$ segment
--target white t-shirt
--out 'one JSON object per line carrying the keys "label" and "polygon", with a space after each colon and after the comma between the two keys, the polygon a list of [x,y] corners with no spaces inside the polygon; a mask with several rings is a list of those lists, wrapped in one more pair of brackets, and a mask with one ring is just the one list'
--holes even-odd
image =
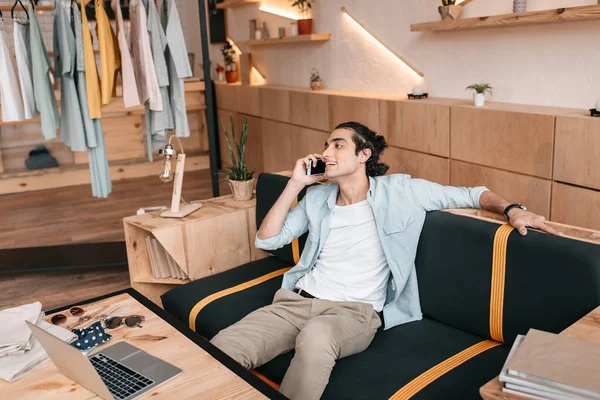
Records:
{"label": "white t-shirt", "polygon": [[372,304],[376,311],[381,311],[385,303],[387,285],[390,272],[379,238],[372,209],[368,201],[364,201],[346,206],[335,206],[331,224],[331,229],[314,268],[299,280],[295,287],[303,289],[317,298],[338,301],[358,301]]}

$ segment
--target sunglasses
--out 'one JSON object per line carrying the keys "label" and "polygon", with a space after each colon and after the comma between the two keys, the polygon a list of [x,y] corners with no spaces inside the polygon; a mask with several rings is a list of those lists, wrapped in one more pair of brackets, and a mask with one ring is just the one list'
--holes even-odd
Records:
{"label": "sunglasses", "polygon": [[115,329],[121,325],[124,324],[131,328],[136,326],[142,328],[141,323],[145,321],[145,317],[140,315],[134,315],[128,316],[123,317],[119,316],[111,317],[104,319],[105,328],[111,329]]}
{"label": "sunglasses", "polygon": [[[67,320],[68,316],[64,314],[55,314],[51,319],[51,323],[55,325],[60,325],[64,324]],[[85,312],[83,308],[77,306],[71,308],[68,313],[71,316],[82,316]]]}

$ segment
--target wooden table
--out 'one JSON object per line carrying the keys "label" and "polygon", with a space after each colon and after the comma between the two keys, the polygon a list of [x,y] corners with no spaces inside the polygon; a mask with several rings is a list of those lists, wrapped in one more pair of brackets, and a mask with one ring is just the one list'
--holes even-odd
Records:
{"label": "wooden table", "polygon": [[[253,374],[246,370],[215,347],[133,289],[127,289],[100,300],[83,305],[86,312],[91,312],[105,305],[116,305],[129,306],[123,315],[145,315],[145,321],[142,328],[130,328],[124,325],[114,330],[107,330],[114,337],[106,344],[113,344],[124,340],[182,369],[183,373],[174,379],[141,396],[141,399],[155,398],[184,399],[259,399],[284,397]],[[91,392],[58,372],[54,364],[49,361],[29,375],[13,383],[0,381],[0,392],[3,399],[100,399]]]}
{"label": "wooden table", "polygon": [[[183,218],[162,218],[159,211],[124,218],[124,225],[131,286],[153,302],[161,306],[160,296],[167,291],[179,285],[225,271],[255,260],[265,257],[269,254],[258,249],[254,245],[256,230],[256,198],[243,202],[235,201],[231,195],[199,201],[203,207]],[[157,239],[162,248],[172,257],[180,268],[188,275],[190,279],[156,278],[153,275],[145,239],[150,235]]]}
{"label": "wooden table", "polygon": [[[600,343],[600,306],[560,333],[560,335],[563,335],[577,339],[583,340],[596,343]],[[520,399],[524,399],[524,397],[514,395],[502,392],[502,385],[497,376],[480,388],[480,393],[483,399],[488,400],[499,400]]]}

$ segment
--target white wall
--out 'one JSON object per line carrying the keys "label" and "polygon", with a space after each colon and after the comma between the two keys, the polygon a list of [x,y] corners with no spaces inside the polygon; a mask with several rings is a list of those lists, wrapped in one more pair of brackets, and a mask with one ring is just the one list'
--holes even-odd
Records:
{"label": "white wall", "polygon": [[[271,84],[306,85],[312,68],[318,67],[327,88],[392,93],[409,93],[414,85],[423,85],[433,97],[469,98],[470,94],[463,89],[469,84],[485,81],[491,83],[495,90],[491,100],[506,102],[582,108],[591,108],[600,96],[600,20],[434,33],[410,33],[410,23],[440,20],[437,8],[441,0],[318,0],[313,4],[314,32],[327,32],[332,34],[332,40],[323,44],[308,44],[288,46],[269,46],[252,48],[253,59]],[[235,41],[248,40],[248,20],[254,18],[266,21],[272,36],[276,36],[278,26],[289,26],[290,20],[258,11],[258,4],[228,10],[228,34]],[[373,31],[389,46],[409,60],[426,75],[423,81],[358,28],[339,10],[343,6]],[[463,17],[479,16],[512,12],[512,1],[475,0],[465,7]],[[529,0],[528,11],[580,5],[597,4],[597,0]],[[281,8],[290,8],[287,0],[265,0],[264,3]],[[211,46],[211,60],[222,62],[217,46]]]}

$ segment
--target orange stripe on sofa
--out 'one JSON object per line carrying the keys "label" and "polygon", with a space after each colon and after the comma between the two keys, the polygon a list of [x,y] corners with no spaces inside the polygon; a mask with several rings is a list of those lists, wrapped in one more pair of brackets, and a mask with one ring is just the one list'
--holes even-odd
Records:
{"label": "orange stripe on sofa", "polygon": [[414,379],[390,397],[390,400],[404,400],[409,399],[428,385],[446,373],[462,364],[470,359],[487,350],[502,344],[491,340],[484,340],[460,352],[435,366],[431,368]]}
{"label": "orange stripe on sofa", "polygon": [[504,297],[507,247],[509,236],[515,228],[507,223],[498,228],[495,235],[493,249],[492,274],[490,300],[490,315],[489,319],[490,329],[490,337],[494,340],[504,343],[503,336],[503,315]]}

